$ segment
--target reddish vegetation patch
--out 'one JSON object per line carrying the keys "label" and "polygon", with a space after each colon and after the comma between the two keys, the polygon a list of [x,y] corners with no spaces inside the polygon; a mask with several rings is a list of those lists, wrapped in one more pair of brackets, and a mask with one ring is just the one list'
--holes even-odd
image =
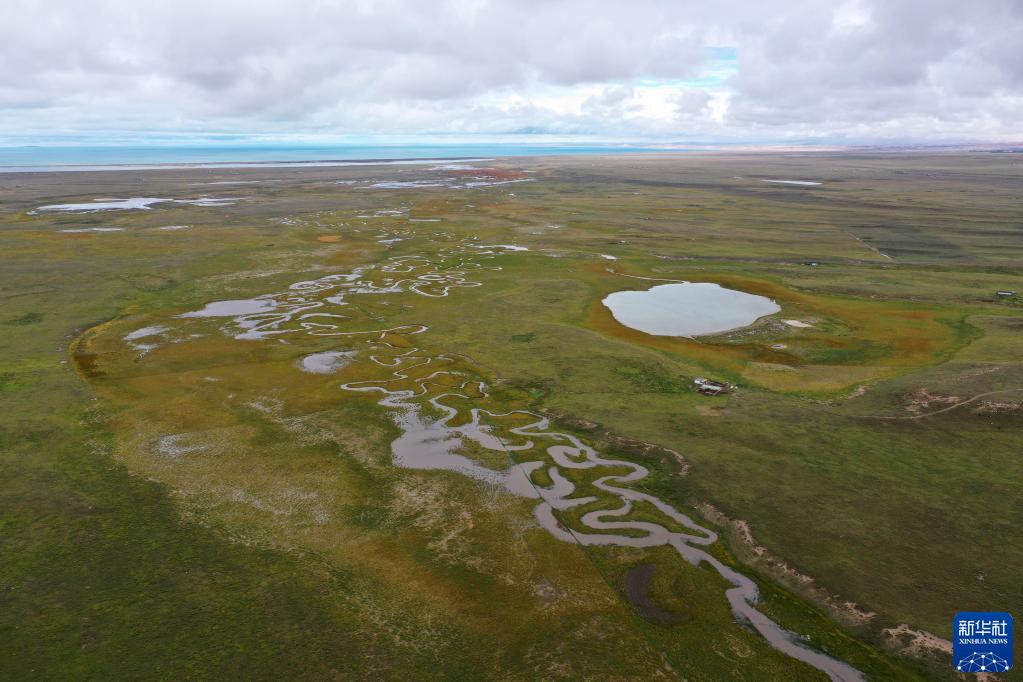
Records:
{"label": "reddish vegetation patch", "polygon": [[471,177],[492,180],[518,180],[527,178],[528,174],[521,171],[493,168],[482,168],[478,169],[454,169],[450,171],[452,175],[464,177]]}
{"label": "reddish vegetation patch", "polygon": [[97,378],[103,376],[103,372],[97,369],[98,354],[92,353],[76,352],[71,356],[79,373],[83,376],[89,378]]}
{"label": "reddish vegetation patch", "polygon": [[654,336],[626,327],[616,321],[599,297],[591,304],[587,322],[588,327],[604,334],[636,344],[679,354],[701,363],[710,364],[722,370],[739,374],[749,361],[766,362],[789,365],[796,364],[798,360],[788,353],[754,344],[717,345],[686,339],[682,337]]}
{"label": "reddish vegetation patch", "polygon": [[[774,299],[784,305],[800,305],[808,314],[841,320],[852,332],[849,338],[834,338],[813,330],[804,330],[804,337],[785,344],[794,348],[825,349],[855,349],[860,341],[872,341],[889,349],[882,357],[871,358],[871,364],[881,366],[911,366],[931,363],[957,344],[955,333],[941,318],[939,309],[908,310],[896,305],[867,301],[817,296],[787,288],[777,283],[730,274],[726,275],[700,271],[695,277],[685,272],[672,273],[672,278],[710,282],[729,288]],[[587,324],[597,331],[629,341],[683,355],[702,363],[710,363],[720,370],[741,373],[748,361],[793,366],[816,364],[781,348],[756,343],[723,345],[685,340],[673,337],[655,337],[628,329],[614,321],[608,310],[597,299],[591,308]],[[605,262],[587,266],[609,284],[612,277]],[[651,287],[660,281],[654,280],[647,283]],[[625,287],[617,279],[614,286]],[[846,364],[863,364],[854,361]]]}

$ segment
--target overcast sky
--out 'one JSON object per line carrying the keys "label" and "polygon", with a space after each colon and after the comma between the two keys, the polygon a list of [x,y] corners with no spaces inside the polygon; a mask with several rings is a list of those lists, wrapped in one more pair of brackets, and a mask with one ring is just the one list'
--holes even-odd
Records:
{"label": "overcast sky", "polygon": [[530,132],[616,137],[663,136],[674,140],[874,142],[878,141],[1023,140],[1023,0],[707,0],[2,0],[0,27],[0,142],[159,136],[177,134],[240,133],[298,140],[379,134],[408,135],[425,133],[492,134]]}

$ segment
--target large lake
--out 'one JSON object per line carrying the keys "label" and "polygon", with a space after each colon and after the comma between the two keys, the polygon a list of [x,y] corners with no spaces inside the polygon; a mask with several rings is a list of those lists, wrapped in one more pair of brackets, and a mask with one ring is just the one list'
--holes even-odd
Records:
{"label": "large lake", "polygon": [[64,146],[49,145],[43,146],[0,147],[0,172],[132,170],[190,167],[222,169],[255,167],[354,166],[362,163],[433,164],[446,160],[553,155],[682,152],[689,149],[669,144],[647,143],[630,144],[549,142],[542,135],[532,143],[513,135],[516,140],[487,143],[452,143],[388,144],[369,140],[364,144],[339,145],[263,144],[188,145]]}
{"label": "large lake", "polygon": [[717,333],[747,326],[764,316],[779,312],[781,308],[771,299],[725,288],[713,283],[693,283],[686,282],[660,285],[644,291],[621,291],[610,294],[603,301],[617,321],[626,326],[653,335],[692,337]]}

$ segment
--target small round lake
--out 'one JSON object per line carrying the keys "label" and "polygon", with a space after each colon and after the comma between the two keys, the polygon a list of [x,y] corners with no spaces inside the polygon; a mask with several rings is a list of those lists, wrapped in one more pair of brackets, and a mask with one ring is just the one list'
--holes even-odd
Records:
{"label": "small round lake", "polygon": [[625,326],[653,335],[692,337],[718,333],[750,325],[761,317],[779,312],[781,308],[769,298],[724,288],[716,284],[683,282],[656,286],[646,291],[621,291],[610,294],[602,301],[616,320]]}

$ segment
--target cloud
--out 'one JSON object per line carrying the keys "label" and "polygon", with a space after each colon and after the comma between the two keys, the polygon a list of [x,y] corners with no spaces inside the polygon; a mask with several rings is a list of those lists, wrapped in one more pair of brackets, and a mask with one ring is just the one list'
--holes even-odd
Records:
{"label": "cloud", "polygon": [[968,3],[942,0],[736,0],[726,3],[697,0],[447,0],[441,3],[412,0],[217,0],[48,0],[7,0],[0,29],[0,140],[65,135],[100,136],[126,132],[345,135],[415,133],[502,133],[525,129],[577,134],[735,140],[1019,139],[1023,108],[1023,6],[1016,0],[974,0]]}

